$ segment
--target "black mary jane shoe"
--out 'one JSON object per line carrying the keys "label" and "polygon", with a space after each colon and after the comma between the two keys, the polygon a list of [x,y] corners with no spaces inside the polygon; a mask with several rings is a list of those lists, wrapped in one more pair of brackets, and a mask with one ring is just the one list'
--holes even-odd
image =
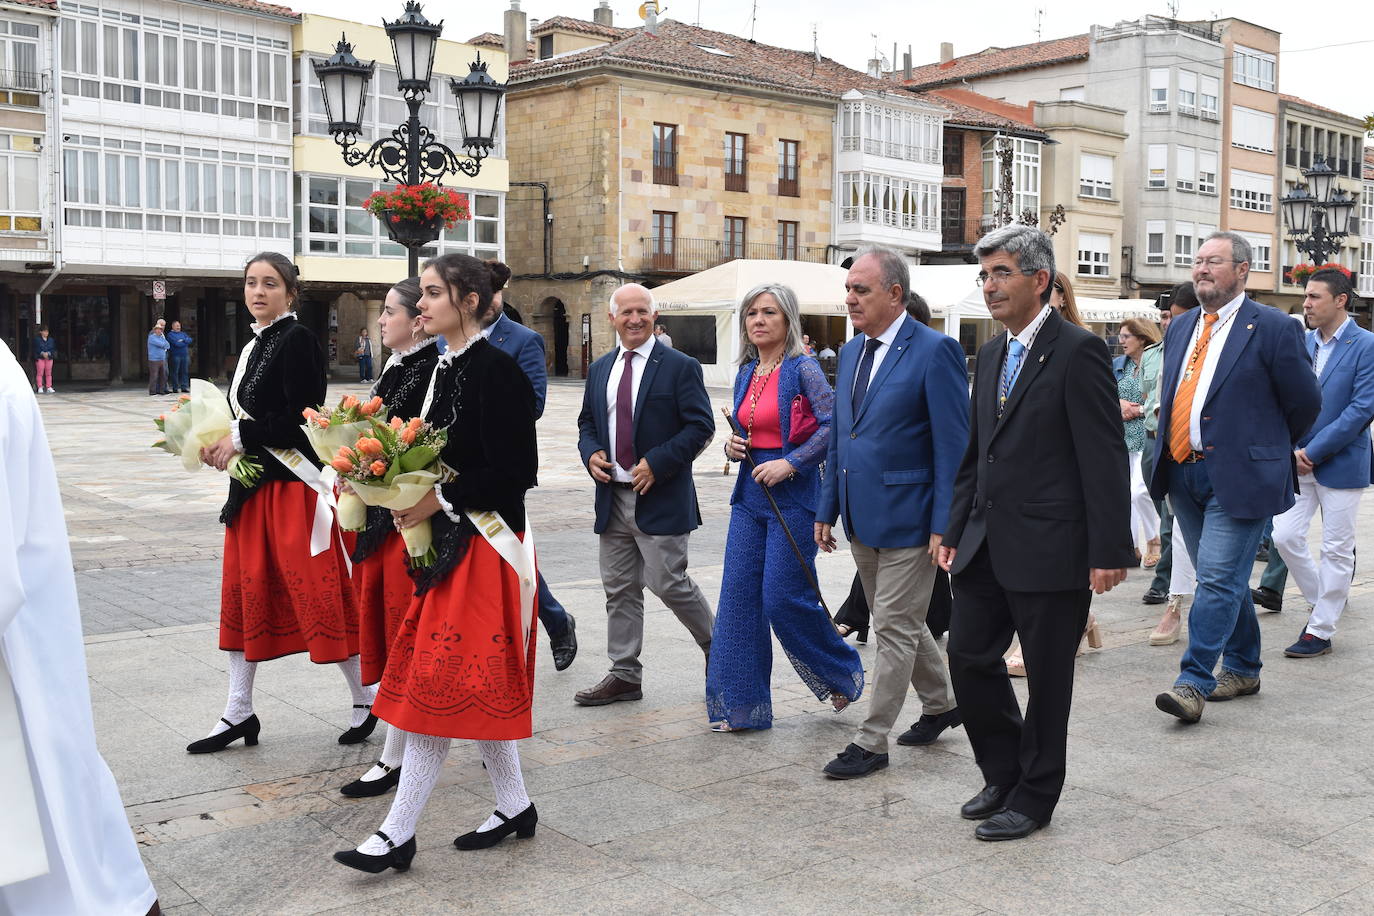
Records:
{"label": "black mary jane shoe", "polygon": [[416,840],[414,835],[398,847],[383,831],[379,830],[374,833],[388,844],[388,851],[379,855],[370,855],[359,852],[355,849],[336,852],[332,855],[335,861],[360,871],[375,874],[390,868],[400,871],[408,871],[416,851]]}
{"label": "black mary jane shoe", "polygon": [[222,750],[239,738],[243,738],[246,747],[258,745],[258,736],[260,732],[260,721],[254,713],[236,725],[222,718],[222,722],[229,726],[227,730],[191,743],[185,748],[189,754],[213,753]]}
{"label": "black mary jane shoe", "polygon": [[391,767],[379,761],[375,764],[386,771],[384,775],[376,780],[366,781],[361,778],[341,787],[340,791],[342,795],[353,798],[375,797],[384,794],[397,786],[401,771],[401,766]]}
{"label": "black mary jane shoe", "polygon": [[461,850],[475,850],[489,848],[497,844],[511,833],[515,833],[520,839],[534,837],[538,816],[534,804],[532,803],[515,817],[508,817],[498,810],[494,811],[495,816],[503,820],[502,824],[488,831],[473,831],[454,839],[454,846]]}
{"label": "black mary jane shoe", "polygon": [[342,745],[349,745],[363,742],[372,734],[378,722],[377,717],[370,712],[371,704],[354,704],[353,709],[366,709],[370,711],[362,724],[351,727],[338,737],[338,743]]}

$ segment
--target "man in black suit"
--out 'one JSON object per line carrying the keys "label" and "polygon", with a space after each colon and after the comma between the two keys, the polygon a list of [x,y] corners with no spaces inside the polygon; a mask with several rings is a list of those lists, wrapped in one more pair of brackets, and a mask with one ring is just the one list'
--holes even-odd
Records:
{"label": "man in black suit", "polygon": [[[1063,785],[1075,654],[1086,624],[1092,590],[1101,594],[1125,579],[1127,567],[1135,563],[1129,527],[1129,474],[1118,400],[1107,348],[1100,338],[1063,320],[1048,303],[1055,272],[1051,239],[1038,229],[1014,224],[987,234],[974,249],[982,267],[979,278],[990,313],[1008,329],[983,346],[978,355],[968,444],[958,475],[940,563],[952,574],[955,605],[948,647],[953,686],[986,787],[960,809],[965,818],[984,821],[974,833],[981,840],[1021,839],[1049,822]],[[1030,696],[1023,719],[1002,658],[1015,631],[1020,637]]]}
{"label": "man in black suit", "polygon": [[599,705],[642,698],[643,589],[646,584],[679,619],[709,658],[714,617],[711,607],[687,571],[689,533],[701,523],[692,474],[692,462],[710,440],[715,428],[700,365],[696,360],[656,341],[653,331],[657,311],[651,292],[638,284],[626,284],[613,293],[608,307],[619,345],[590,366],[579,421],[579,452],[596,485],[594,530],[600,537],[600,569],[607,601],[609,673],[600,683],[575,694],[579,705]]}

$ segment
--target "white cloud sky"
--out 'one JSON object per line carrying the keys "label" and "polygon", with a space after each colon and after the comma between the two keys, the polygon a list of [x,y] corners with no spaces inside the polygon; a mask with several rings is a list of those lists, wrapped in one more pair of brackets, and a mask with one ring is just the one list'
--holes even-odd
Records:
{"label": "white cloud sky", "polygon": [[[768,44],[810,50],[815,30],[821,53],[861,70],[876,48],[889,58],[896,42],[899,56],[911,45],[915,65],[938,60],[940,42],[951,41],[958,56],[991,46],[1011,46],[1036,40],[1038,5],[1041,34],[1046,39],[1085,32],[1092,25],[1139,18],[1144,12],[1169,15],[1167,4],[1143,5],[1136,0],[996,0],[965,3],[925,0],[758,0],[753,37]],[[1309,7],[1284,0],[1177,0],[1181,20],[1233,16],[1281,31],[1280,90],[1359,117],[1374,113],[1369,61],[1374,55],[1374,16],[1366,0],[1330,0]],[[428,18],[446,20],[445,38],[462,40],[484,31],[500,31],[509,0],[428,0],[424,5]],[[661,0],[666,17],[748,37],[754,0]],[[403,8],[402,0],[278,0],[298,10],[374,22],[381,16],[393,19]],[[599,0],[523,0],[522,7],[532,20],[567,15],[589,20]],[[610,0],[617,26],[638,26],[640,0]]]}

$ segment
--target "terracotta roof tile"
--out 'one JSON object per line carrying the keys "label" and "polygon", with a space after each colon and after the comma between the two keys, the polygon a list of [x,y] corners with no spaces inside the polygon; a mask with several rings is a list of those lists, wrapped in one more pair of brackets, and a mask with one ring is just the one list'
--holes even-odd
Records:
{"label": "terracotta roof tile", "polygon": [[287,18],[295,20],[300,19],[301,14],[287,7],[275,4],[260,2],[260,0],[202,0],[212,5],[226,7]]}
{"label": "terracotta roof tile", "polygon": [[633,30],[611,26],[605,26],[594,22],[566,16],[555,16],[541,22],[530,29],[531,35],[539,35],[545,32],[556,30],[569,31],[609,39],[616,39],[622,37]]}
{"label": "terracotta roof tile", "polygon": [[854,89],[892,93],[903,91],[898,84],[866,75],[823,56],[818,60],[813,54],[751,42],[738,36],[667,20],[660,22],[657,35],[640,28],[622,30],[623,36],[612,42],[558,57],[521,64],[512,72],[512,82],[517,83],[601,63],[626,65],[636,68],[690,76],[709,81],[724,81],[832,99]]}
{"label": "terracotta roof tile", "polygon": [[1284,102],[1300,105],[1311,109],[1343,118],[1347,118],[1356,121],[1363,121],[1363,119],[1334,110],[1293,95],[1280,93],[1280,99]]}
{"label": "terracotta roof tile", "polygon": [[[503,50],[505,45],[503,34],[494,32],[484,32],[467,40],[465,43],[478,47]],[[536,46],[533,41],[528,41],[527,52],[531,58],[536,54]]]}
{"label": "terracotta roof tile", "polygon": [[6,0],[6,2],[11,4],[53,10],[57,9],[57,0]]}
{"label": "terracotta roof tile", "polygon": [[1089,35],[1084,34],[1007,48],[991,48],[944,63],[936,63],[914,68],[911,80],[901,82],[912,88],[930,88],[958,82],[964,79],[1018,71],[1067,62],[1087,59],[1089,54]]}
{"label": "terracotta roof tile", "polygon": [[962,88],[945,87],[940,89],[928,90],[917,95],[930,97],[950,111],[947,123],[953,125],[984,127],[1024,132],[1044,136],[1044,132],[1034,124],[1032,105],[1019,106]]}

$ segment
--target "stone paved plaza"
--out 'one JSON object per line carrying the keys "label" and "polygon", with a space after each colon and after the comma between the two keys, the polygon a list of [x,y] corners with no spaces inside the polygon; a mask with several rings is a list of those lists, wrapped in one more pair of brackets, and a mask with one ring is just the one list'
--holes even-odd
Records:
{"label": "stone paved plaza", "polygon": [[[1374,913],[1374,564],[1363,564],[1332,655],[1307,662],[1284,659],[1280,651],[1300,632],[1305,605],[1291,588],[1284,613],[1264,615],[1264,689],[1255,697],[1208,707],[1202,723],[1188,728],[1154,709],[1153,696],[1171,684],[1182,647],[1152,648],[1145,641],[1159,610],[1138,602],[1148,580],[1143,570],[1094,605],[1107,645],[1080,658],[1070,744],[1068,784],[1051,826],[1026,841],[979,843],[957,807],[982,786],[963,730],[948,732],[929,749],[893,747],[891,768],[861,781],[828,782],[819,768],[850,740],[865,703],[837,715],[806,693],[779,649],[775,651],[775,727],[767,732],[710,734],[703,709],[700,653],[671,615],[650,595],[642,702],[578,708],[571,696],[603,675],[605,629],[588,479],[578,463],[574,433],[582,386],[555,382],[540,428],[541,486],[528,499],[543,568],[556,594],[578,618],[581,653],[570,671],[556,672],[540,644],[533,737],[520,745],[529,790],[541,813],[537,836],[480,852],[458,853],[449,843],[491,813],[491,792],[473,746],[457,741],[418,831],[420,849],[411,872],[368,877],[331,862],[330,853],[356,844],[379,825],[390,799],[348,800],[336,791],[378,756],[381,732],[367,745],[340,747],[350,699],[338,670],[292,657],[261,666],[256,680],[262,744],[194,758],[183,751],[223,711],[225,659],[216,647],[223,478],[209,470],[187,475],[171,457],[147,447],[156,435],[149,419],[171,401],[131,389],[41,396],[58,466],[80,589],[97,730],[165,910],[170,914],[535,912],[636,913],[894,912],[907,913]],[[713,601],[719,587],[730,482],[715,444],[695,464],[705,523],[692,540],[693,574]],[[844,550],[819,560],[821,578],[833,607],[845,595],[854,565]],[[1361,546],[1374,553],[1374,499],[1361,513]],[[913,695],[902,726],[920,713]]]}

